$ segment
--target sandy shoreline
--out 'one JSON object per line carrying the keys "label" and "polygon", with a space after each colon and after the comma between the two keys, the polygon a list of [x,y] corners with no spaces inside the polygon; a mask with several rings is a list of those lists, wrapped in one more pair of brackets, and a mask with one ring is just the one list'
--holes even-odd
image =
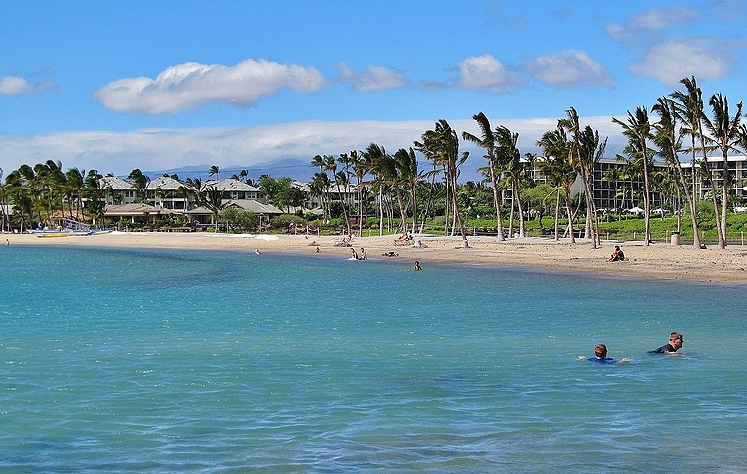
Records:
{"label": "sandy shoreline", "polygon": [[[389,259],[410,263],[418,259],[425,269],[429,262],[529,267],[617,275],[642,276],[696,281],[747,284],[747,247],[739,244],[732,245],[723,250],[712,248],[697,250],[685,245],[677,246],[661,243],[644,246],[642,242],[603,242],[601,248],[593,249],[590,243],[581,240],[572,245],[567,239],[556,242],[550,238],[526,238],[500,242],[491,237],[469,237],[470,248],[461,248],[461,237],[415,236],[424,246],[420,248],[394,245],[392,236],[376,237],[355,238],[353,243],[357,251],[364,247],[369,258],[382,258],[384,252],[394,252],[399,255]],[[31,235],[3,234],[1,238],[9,240],[11,245],[60,245],[122,247],[191,248],[237,250],[314,254],[317,243],[323,255],[332,255],[348,258],[351,253],[350,247],[339,247],[333,244],[339,239],[331,236],[279,235],[241,235],[201,233],[114,233],[81,237],[41,238]],[[620,244],[629,260],[624,262],[606,262],[615,244]]]}

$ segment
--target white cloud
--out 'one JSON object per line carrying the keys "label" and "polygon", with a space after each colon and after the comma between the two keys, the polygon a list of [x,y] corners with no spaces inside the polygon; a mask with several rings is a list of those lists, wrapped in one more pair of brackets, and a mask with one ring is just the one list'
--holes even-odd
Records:
{"label": "white cloud", "polygon": [[[143,129],[126,132],[102,131],[61,132],[37,136],[11,135],[0,136],[0,156],[6,157],[2,163],[6,174],[24,164],[34,165],[49,160],[61,161],[65,169],[97,170],[103,174],[127,175],[133,169],[160,171],[188,166],[209,166],[215,164],[222,168],[237,165],[248,167],[281,158],[310,159],[317,154],[337,154],[356,149],[361,150],[374,141],[392,152],[400,148],[413,146],[413,140],[419,140],[424,131],[434,128],[434,121],[372,121],[338,122],[309,121],[267,126],[232,128],[160,129]],[[503,125],[520,134],[519,142],[522,152],[536,151],[535,143],[544,132],[555,128],[558,118],[516,119],[490,119],[494,126]],[[611,123],[610,117],[583,117],[581,122],[600,130],[601,135],[615,135],[607,149],[613,151],[612,142],[624,143],[619,127]],[[463,129],[479,135],[476,121],[469,119],[449,119],[450,124],[460,135]],[[481,151],[473,148],[470,161],[474,168],[484,165]],[[463,150],[470,150],[470,145],[463,143]]]}
{"label": "white cloud", "polygon": [[462,61],[458,66],[460,76],[456,81],[456,85],[461,89],[472,91],[483,91],[501,94],[507,92],[519,84],[516,77],[508,72],[506,70],[502,64],[490,55],[484,55],[477,57],[469,57]]}
{"label": "white cloud", "polygon": [[614,40],[629,43],[639,43],[646,40],[652,35],[664,30],[675,27],[684,25],[698,18],[698,12],[693,9],[678,5],[674,5],[664,9],[651,9],[643,13],[631,15],[623,25],[615,24],[607,25],[606,30],[607,34]]}
{"label": "white cloud", "polygon": [[256,105],[262,98],[276,95],[285,87],[301,93],[309,93],[323,89],[327,84],[319,71],[314,68],[295,65],[286,65],[264,60],[257,61],[250,59],[233,66],[207,65],[191,62],[170,67],[162,72],[154,79],[143,77],[122,79],[111,82],[94,93],[94,97],[107,108],[121,112],[136,112],[154,115],[176,113],[184,109],[198,107],[209,102],[227,103],[239,107],[248,107]]}
{"label": "white cloud", "polygon": [[693,75],[701,79],[718,79],[733,73],[735,61],[728,49],[711,40],[702,38],[682,38],[684,39],[666,41],[653,45],[637,62],[629,66],[630,71],[638,76],[652,77],[670,86],[677,86],[682,78]]}
{"label": "white cloud", "polygon": [[615,83],[614,79],[608,70],[588,56],[584,51],[572,50],[565,50],[552,55],[538,57],[525,63],[526,70],[537,80],[546,84],[562,89],[574,89],[603,86],[608,87],[614,87]]}
{"label": "white cloud", "polygon": [[368,66],[360,73],[358,73],[344,63],[339,66],[338,80],[344,83],[348,83],[352,84],[354,90],[358,92],[377,92],[404,88],[410,86],[410,81],[401,73],[391,69],[381,66]]}
{"label": "white cloud", "polygon": [[25,80],[24,78],[16,76],[7,76],[0,79],[0,94],[12,96],[18,96],[26,94],[31,94],[52,89],[56,86],[50,81],[44,81],[36,84],[32,84]]}

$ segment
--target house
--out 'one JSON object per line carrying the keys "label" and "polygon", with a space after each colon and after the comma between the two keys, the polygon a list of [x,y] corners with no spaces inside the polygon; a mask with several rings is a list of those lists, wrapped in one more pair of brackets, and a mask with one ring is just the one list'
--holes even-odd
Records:
{"label": "house", "polygon": [[104,217],[111,220],[115,224],[121,221],[126,221],[145,225],[152,224],[161,216],[174,215],[182,215],[182,212],[160,207],[153,206],[149,204],[141,203],[130,203],[126,204],[113,204],[105,206]]}
{"label": "house", "polygon": [[189,205],[194,199],[194,192],[188,188],[182,183],[170,177],[166,177],[162,176],[151,181],[146,185],[146,198],[151,205],[168,209],[183,211],[189,209]]}
{"label": "house", "polygon": [[115,205],[135,203],[136,198],[136,189],[134,185],[118,177],[112,176],[108,176],[99,180],[99,188],[105,190],[105,200],[107,205]]}

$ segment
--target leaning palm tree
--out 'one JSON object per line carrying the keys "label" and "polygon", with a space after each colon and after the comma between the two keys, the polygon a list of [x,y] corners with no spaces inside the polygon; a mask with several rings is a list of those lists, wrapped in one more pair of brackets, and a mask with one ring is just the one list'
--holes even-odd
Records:
{"label": "leaning palm tree", "polygon": [[444,166],[447,171],[447,186],[451,195],[454,217],[458,223],[462,239],[462,247],[469,248],[464,222],[458,204],[457,193],[458,189],[457,182],[460,167],[469,156],[468,152],[459,153],[459,139],[456,132],[451,127],[446,120],[440,119],[435,125],[434,129],[424,132],[421,136],[421,142],[415,141],[415,146],[426,158]]}
{"label": "leaning palm tree", "polygon": [[[559,190],[563,189],[564,200],[568,223],[567,231],[570,237],[571,243],[575,243],[575,232],[573,227],[574,215],[570,206],[571,191],[573,183],[578,175],[569,158],[572,149],[572,145],[560,123],[556,130],[545,132],[541,138],[536,144],[543,149],[543,159],[537,163],[544,176],[557,188],[558,204],[561,196]],[[556,209],[555,234],[555,240],[559,239],[559,228],[558,209]]]}
{"label": "leaning palm tree", "polygon": [[497,145],[495,135],[490,127],[490,122],[482,111],[472,117],[478,124],[481,130],[482,134],[480,138],[468,132],[464,131],[462,135],[463,139],[471,142],[486,150],[485,158],[488,160],[488,176],[492,185],[494,206],[496,210],[498,237],[499,242],[505,240],[501,212],[501,195],[498,186],[498,181],[501,173],[501,169],[497,161],[495,150]]}
{"label": "leaning palm tree", "polygon": [[216,165],[212,165],[209,170],[209,177],[215,176],[216,177],[216,181],[220,181],[219,176],[220,168]]}
{"label": "leaning palm tree", "polygon": [[679,157],[682,147],[680,136],[686,130],[682,127],[678,127],[677,123],[681,116],[678,112],[677,105],[674,100],[661,97],[651,109],[659,115],[659,119],[653,126],[655,132],[653,139],[659,150],[659,155],[663,157],[667,163],[674,167],[678,178],[679,190],[684,194],[689,207],[693,233],[693,246],[696,250],[701,248],[697,218],[696,201],[695,195],[688,185]]}
{"label": "leaning palm tree", "polygon": [[729,113],[728,100],[721,93],[712,96],[709,102],[713,112],[713,120],[704,116],[704,123],[717,147],[722,152],[722,189],[721,220],[719,228],[719,249],[725,249],[727,242],[726,230],[727,224],[728,198],[731,187],[729,183],[730,177],[728,165],[728,151],[735,151],[739,139],[742,108],[742,102],[737,103],[737,110],[732,118]]}
{"label": "leaning palm tree", "polygon": [[645,246],[649,246],[651,240],[650,221],[650,213],[651,209],[650,196],[650,185],[649,180],[651,155],[648,144],[649,141],[652,137],[650,124],[647,111],[645,106],[636,108],[635,115],[628,111],[628,121],[624,122],[616,118],[611,119],[613,122],[619,125],[623,128],[623,133],[629,140],[630,153],[641,163],[643,171],[644,185]]}
{"label": "leaning palm tree", "polygon": [[[680,91],[676,91],[670,94],[677,119],[682,122],[681,133],[685,134],[690,136],[691,142],[690,150],[691,154],[691,176],[695,177],[697,174],[697,162],[696,155],[697,151],[696,140],[700,141],[701,158],[705,161],[707,160],[707,149],[705,145],[705,137],[703,133],[704,105],[702,98],[702,92],[698,85],[695,77],[691,75],[691,78],[684,78],[680,82],[685,88],[685,92]],[[697,180],[692,179],[692,194],[694,202],[698,200],[697,187]]]}
{"label": "leaning palm tree", "polygon": [[[568,158],[581,177],[587,204],[593,201],[593,197],[590,190],[590,178],[586,172],[586,168],[582,163],[582,158],[580,154],[581,127],[578,114],[574,107],[570,107],[566,112],[567,117],[563,119],[558,119],[558,126],[571,136],[570,147]],[[591,208],[588,204],[586,210],[585,233],[585,238],[591,237],[593,230],[591,226],[592,221]],[[596,238],[593,239],[594,248],[596,248]]]}

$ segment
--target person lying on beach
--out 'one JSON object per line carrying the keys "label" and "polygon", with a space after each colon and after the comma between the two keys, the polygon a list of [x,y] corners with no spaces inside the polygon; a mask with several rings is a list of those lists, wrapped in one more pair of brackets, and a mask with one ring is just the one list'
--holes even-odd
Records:
{"label": "person lying on beach", "polygon": [[398,242],[409,241],[411,238],[408,232],[405,232],[399,237],[394,240],[396,242]]}
{"label": "person lying on beach", "polygon": [[[586,360],[599,363],[612,364],[618,363],[614,358],[607,357],[607,349],[605,344],[597,344],[594,349],[595,357],[591,357],[579,356],[579,360]],[[628,362],[631,360],[627,358],[624,358],[619,361],[622,362]]]}
{"label": "person lying on beach", "polygon": [[663,354],[676,353],[683,345],[683,335],[678,332],[672,332],[669,339],[669,343],[656,349],[648,352],[654,354]]}
{"label": "person lying on beach", "polygon": [[620,249],[619,245],[615,245],[615,249],[609,258],[608,261],[621,261],[625,260],[624,252]]}

